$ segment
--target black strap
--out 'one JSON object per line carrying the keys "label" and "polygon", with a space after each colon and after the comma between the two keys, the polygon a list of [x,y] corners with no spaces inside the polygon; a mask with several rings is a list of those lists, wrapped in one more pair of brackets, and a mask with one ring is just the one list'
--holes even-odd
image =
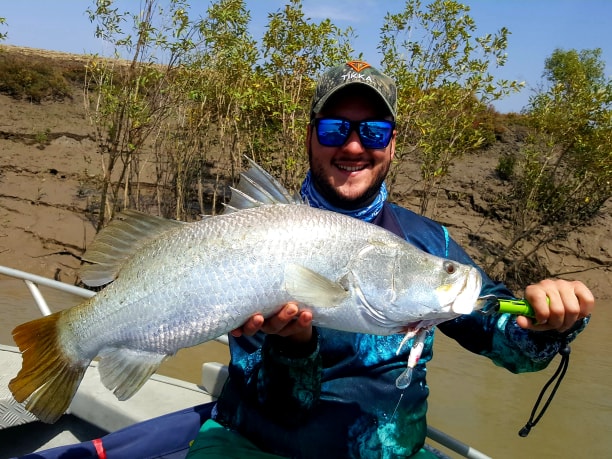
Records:
{"label": "black strap", "polygon": [[[569,364],[569,360],[571,349],[566,339],[564,339],[559,353],[561,356],[561,361],[557,369],[553,375],[545,385],[541,391],[531,413],[529,420],[523,428],[517,433],[522,437],[527,437],[531,430],[541,419],[552,400],[558,388],[566,373]],[[536,418],[536,413],[544,395],[549,387],[556,379],[556,382],[546,402],[539,413]]]}

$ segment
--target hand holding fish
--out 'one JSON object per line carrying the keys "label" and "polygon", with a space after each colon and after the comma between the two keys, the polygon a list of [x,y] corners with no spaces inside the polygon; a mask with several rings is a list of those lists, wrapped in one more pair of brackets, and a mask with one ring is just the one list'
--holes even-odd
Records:
{"label": "hand holding fish", "polygon": [[535,321],[523,316],[517,317],[517,322],[521,327],[538,331],[555,330],[562,333],[570,329],[576,321],[589,315],[593,310],[595,301],[591,292],[581,281],[568,281],[560,279],[546,279],[525,288],[525,298],[533,307],[536,317]]}
{"label": "hand holding fish", "polygon": [[260,314],[256,314],[249,318],[246,323],[231,332],[234,337],[238,337],[242,335],[251,336],[260,331],[269,334],[277,334],[283,337],[290,338],[295,342],[309,342],[312,336],[312,312],[307,310],[299,311],[297,303],[288,303],[276,314],[266,319]]}

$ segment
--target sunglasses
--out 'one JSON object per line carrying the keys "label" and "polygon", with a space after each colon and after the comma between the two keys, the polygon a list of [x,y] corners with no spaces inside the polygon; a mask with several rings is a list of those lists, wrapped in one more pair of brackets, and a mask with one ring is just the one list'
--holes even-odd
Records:
{"label": "sunglasses", "polygon": [[316,118],[312,122],[316,129],[317,137],[320,144],[329,147],[343,146],[353,130],[357,132],[362,145],[366,148],[375,149],[382,149],[387,147],[391,139],[395,126],[394,121],[382,120],[375,120],[353,121],[340,118]]}

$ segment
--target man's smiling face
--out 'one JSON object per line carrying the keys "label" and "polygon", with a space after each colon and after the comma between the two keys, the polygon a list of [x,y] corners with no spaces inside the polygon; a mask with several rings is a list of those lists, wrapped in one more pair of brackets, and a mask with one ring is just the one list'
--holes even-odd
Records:
{"label": "man's smiling face", "polygon": [[[313,182],[316,188],[332,205],[348,209],[353,209],[366,206],[375,198],[389,170],[394,154],[396,133],[394,132],[388,147],[381,149],[367,149],[362,145],[357,132],[353,130],[343,145],[336,147],[327,147],[320,144],[314,126],[309,125],[306,139]],[[353,121],[359,121],[377,119],[393,120],[382,100],[372,91],[357,85],[340,92],[328,101],[325,107],[316,117],[326,117],[341,118]]]}

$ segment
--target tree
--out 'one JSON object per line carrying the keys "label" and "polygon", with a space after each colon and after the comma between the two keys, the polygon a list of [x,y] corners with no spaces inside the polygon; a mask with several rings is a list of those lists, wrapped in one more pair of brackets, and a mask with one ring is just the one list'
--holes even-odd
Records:
{"label": "tree", "polygon": [[278,133],[274,147],[282,156],[275,159],[280,166],[278,172],[288,186],[295,186],[303,174],[304,154],[304,138],[305,126],[309,119],[306,109],[314,91],[314,80],[321,69],[348,61],[352,50],[350,43],[352,29],[343,30],[334,25],[329,18],[317,23],[304,16],[301,0],[290,0],[281,11],[269,14],[269,21],[262,41],[264,62],[261,71],[267,86],[263,89],[269,109],[267,123],[272,123]]}
{"label": "tree", "polygon": [[[96,0],[94,8],[88,10],[90,20],[97,23],[96,36],[114,45],[115,60],[93,57],[88,67],[88,80],[86,84],[91,111],[91,118],[96,130],[98,147],[103,160],[103,176],[101,182],[101,198],[97,229],[99,230],[121,205],[128,206],[130,198],[136,208],[140,207],[138,187],[133,194],[129,187],[140,185],[140,154],[145,143],[171,113],[174,103],[168,99],[176,93],[167,90],[175,70],[179,68],[185,57],[198,44],[193,40],[199,28],[191,22],[187,14],[188,4],[183,0],[169,0],[167,11],[157,6],[156,0],[146,0],[137,12],[119,11],[112,0]],[[124,56],[131,56],[130,61],[118,59]],[[129,25],[127,31],[122,28],[125,24]]]}
{"label": "tree", "polygon": [[434,0],[423,9],[419,0],[407,0],[403,12],[386,15],[379,47],[383,54],[383,70],[396,80],[399,89],[398,124],[398,145],[396,149],[396,160],[390,181],[392,185],[405,160],[412,157],[421,164],[423,187],[420,209],[422,214],[427,213],[432,197],[434,202],[431,214],[435,214],[435,196],[454,159],[466,152],[478,148],[485,140],[485,128],[477,121],[491,103],[520,88],[518,82],[503,80],[495,81],[488,68],[505,65],[508,30],[503,28],[497,33],[475,38],[476,24],[468,14],[470,8],[453,0]]}
{"label": "tree", "polygon": [[[164,146],[166,153],[172,154],[170,159],[175,175],[173,182],[176,190],[175,196],[177,208],[186,211],[192,190],[198,190],[199,214],[205,213],[205,204],[202,194],[205,166],[209,163],[213,152],[222,162],[231,177],[236,176],[245,153],[250,149],[251,137],[245,134],[258,115],[252,111],[252,100],[256,95],[253,88],[256,84],[253,67],[259,58],[257,44],[248,31],[250,16],[243,0],[221,0],[210,4],[207,15],[199,24],[199,33],[203,42],[195,51],[188,64],[184,65],[180,74],[180,80],[174,79],[174,89],[178,95],[184,94],[177,107],[178,126],[168,126],[167,138],[173,140]],[[214,214],[217,194],[213,194],[213,202],[210,209]]]}
{"label": "tree", "polygon": [[[7,26],[6,19],[2,17],[0,17],[0,30],[5,27]],[[8,32],[0,32],[0,41],[2,41],[6,39],[8,35]]]}
{"label": "tree", "polygon": [[507,272],[516,272],[522,263],[532,258],[537,250],[563,238],[589,221],[612,195],[612,80],[605,77],[600,49],[579,51],[558,49],[545,61],[544,80],[541,91],[531,98],[525,113],[529,120],[531,131],[526,147],[522,150],[518,161],[519,167],[511,182],[510,194],[507,198],[513,210],[513,229],[511,241],[488,268],[492,269],[503,261]]}

